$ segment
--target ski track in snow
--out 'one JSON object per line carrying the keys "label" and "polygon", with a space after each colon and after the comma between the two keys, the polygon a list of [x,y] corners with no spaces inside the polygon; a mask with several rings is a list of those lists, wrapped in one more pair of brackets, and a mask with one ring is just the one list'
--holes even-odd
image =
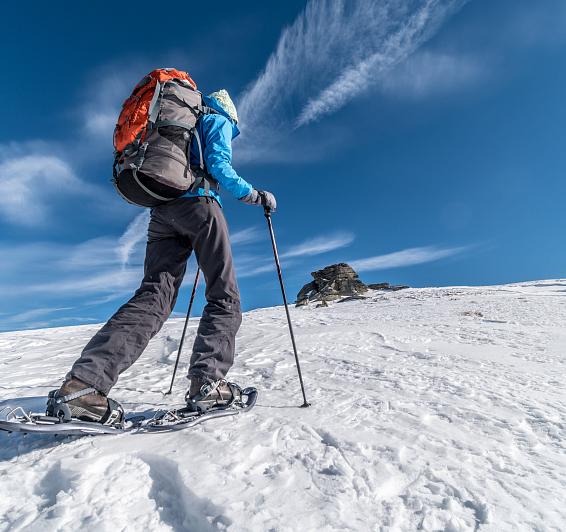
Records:
{"label": "ski track in snow", "polygon": [[[543,531],[566,530],[566,399],[564,375],[566,368],[566,279],[500,286],[412,289],[391,293],[371,292],[367,300],[346,302],[323,308],[291,309],[311,409],[299,409],[300,393],[283,307],[246,312],[238,340],[238,356],[230,377],[241,384],[259,387],[258,406],[246,416],[215,420],[191,430],[160,434],[131,434],[81,438],[0,434],[0,530],[53,531],[64,530],[129,531],[152,530],[306,531],[414,531]],[[0,400],[41,396],[58,386],[67,369],[98,326],[83,326],[0,334]],[[175,318],[167,323],[135,365],[123,375],[112,393],[130,412],[172,406],[182,400],[187,380],[179,376],[172,396],[165,397],[184,320]],[[187,346],[191,344],[199,320],[190,321]]]}

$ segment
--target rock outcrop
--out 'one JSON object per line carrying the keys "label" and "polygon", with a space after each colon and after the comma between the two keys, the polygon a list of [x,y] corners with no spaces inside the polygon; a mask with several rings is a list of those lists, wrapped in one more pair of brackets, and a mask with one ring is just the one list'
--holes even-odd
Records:
{"label": "rock outcrop", "polygon": [[388,283],[378,283],[366,285],[360,280],[358,275],[352,267],[345,263],[340,263],[332,265],[311,273],[313,280],[304,286],[297,295],[296,306],[301,306],[306,305],[310,302],[319,302],[317,307],[328,307],[328,301],[348,301],[356,299],[364,299],[363,294],[369,290],[394,291],[405,289],[410,287],[403,285],[392,285]]}
{"label": "rock outcrop", "polygon": [[358,296],[368,291],[368,287],[360,280],[357,273],[348,264],[339,263],[311,273],[314,280],[304,286],[297,296],[296,306],[301,306],[313,301],[320,301],[325,303],[332,300],[338,300],[344,297]]}

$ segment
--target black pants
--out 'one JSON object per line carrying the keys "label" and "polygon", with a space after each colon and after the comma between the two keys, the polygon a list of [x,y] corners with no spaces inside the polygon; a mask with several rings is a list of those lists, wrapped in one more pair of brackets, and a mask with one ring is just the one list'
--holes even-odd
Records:
{"label": "black pants", "polygon": [[89,342],[69,373],[107,395],[121,373],[127,369],[138,359],[150,340],[161,328],[173,309],[190,254],[194,250],[206,282],[206,304],[199,326],[190,363],[189,375],[214,380],[224,378],[233,363],[235,348],[235,337],[241,323],[240,297],[234,270],[227,225],[221,208],[216,201],[208,198],[183,198],[151,209],[143,279],[140,287],[129,301],[119,309]]}

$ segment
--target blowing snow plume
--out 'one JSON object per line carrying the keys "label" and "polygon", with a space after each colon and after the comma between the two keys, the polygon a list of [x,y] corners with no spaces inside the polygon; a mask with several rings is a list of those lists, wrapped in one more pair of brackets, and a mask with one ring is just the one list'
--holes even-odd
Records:
{"label": "blowing snow plume", "polygon": [[243,158],[247,160],[269,157],[270,148],[288,131],[312,123],[344,106],[347,102],[382,81],[390,70],[408,57],[436,32],[445,19],[464,5],[469,0],[386,0],[379,2],[372,0],[311,0],[292,25],[283,31],[275,51],[271,55],[264,70],[239,98],[239,111],[242,125],[246,132],[240,146]]}

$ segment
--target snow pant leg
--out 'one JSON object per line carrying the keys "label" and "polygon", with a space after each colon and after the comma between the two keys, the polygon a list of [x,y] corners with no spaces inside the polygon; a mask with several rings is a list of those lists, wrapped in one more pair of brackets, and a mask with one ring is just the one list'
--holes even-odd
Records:
{"label": "snow pant leg", "polygon": [[85,347],[80,357],[73,365],[70,374],[106,394],[116,382],[120,374],[127,369],[138,359],[150,340],[160,329],[172,311],[185,271],[188,258],[191,252],[190,241],[185,237],[180,236],[159,216],[161,207],[157,207],[153,210],[149,227],[143,281],[133,297],[115,313]]}
{"label": "snow pant leg", "polygon": [[206,296],[207,302],[202,315],[194,344],[190,364],[189,375],[214,380],[223,379],[233,364],[235,351],[235,338],[242,320],[240,305],[240,296],[235,274],[227,224],[221,208],[215,200],[208,203],[199,202],[197,208],[208,210],[207,223],[203,225],[190,237],[198,262],[206,281]]}

